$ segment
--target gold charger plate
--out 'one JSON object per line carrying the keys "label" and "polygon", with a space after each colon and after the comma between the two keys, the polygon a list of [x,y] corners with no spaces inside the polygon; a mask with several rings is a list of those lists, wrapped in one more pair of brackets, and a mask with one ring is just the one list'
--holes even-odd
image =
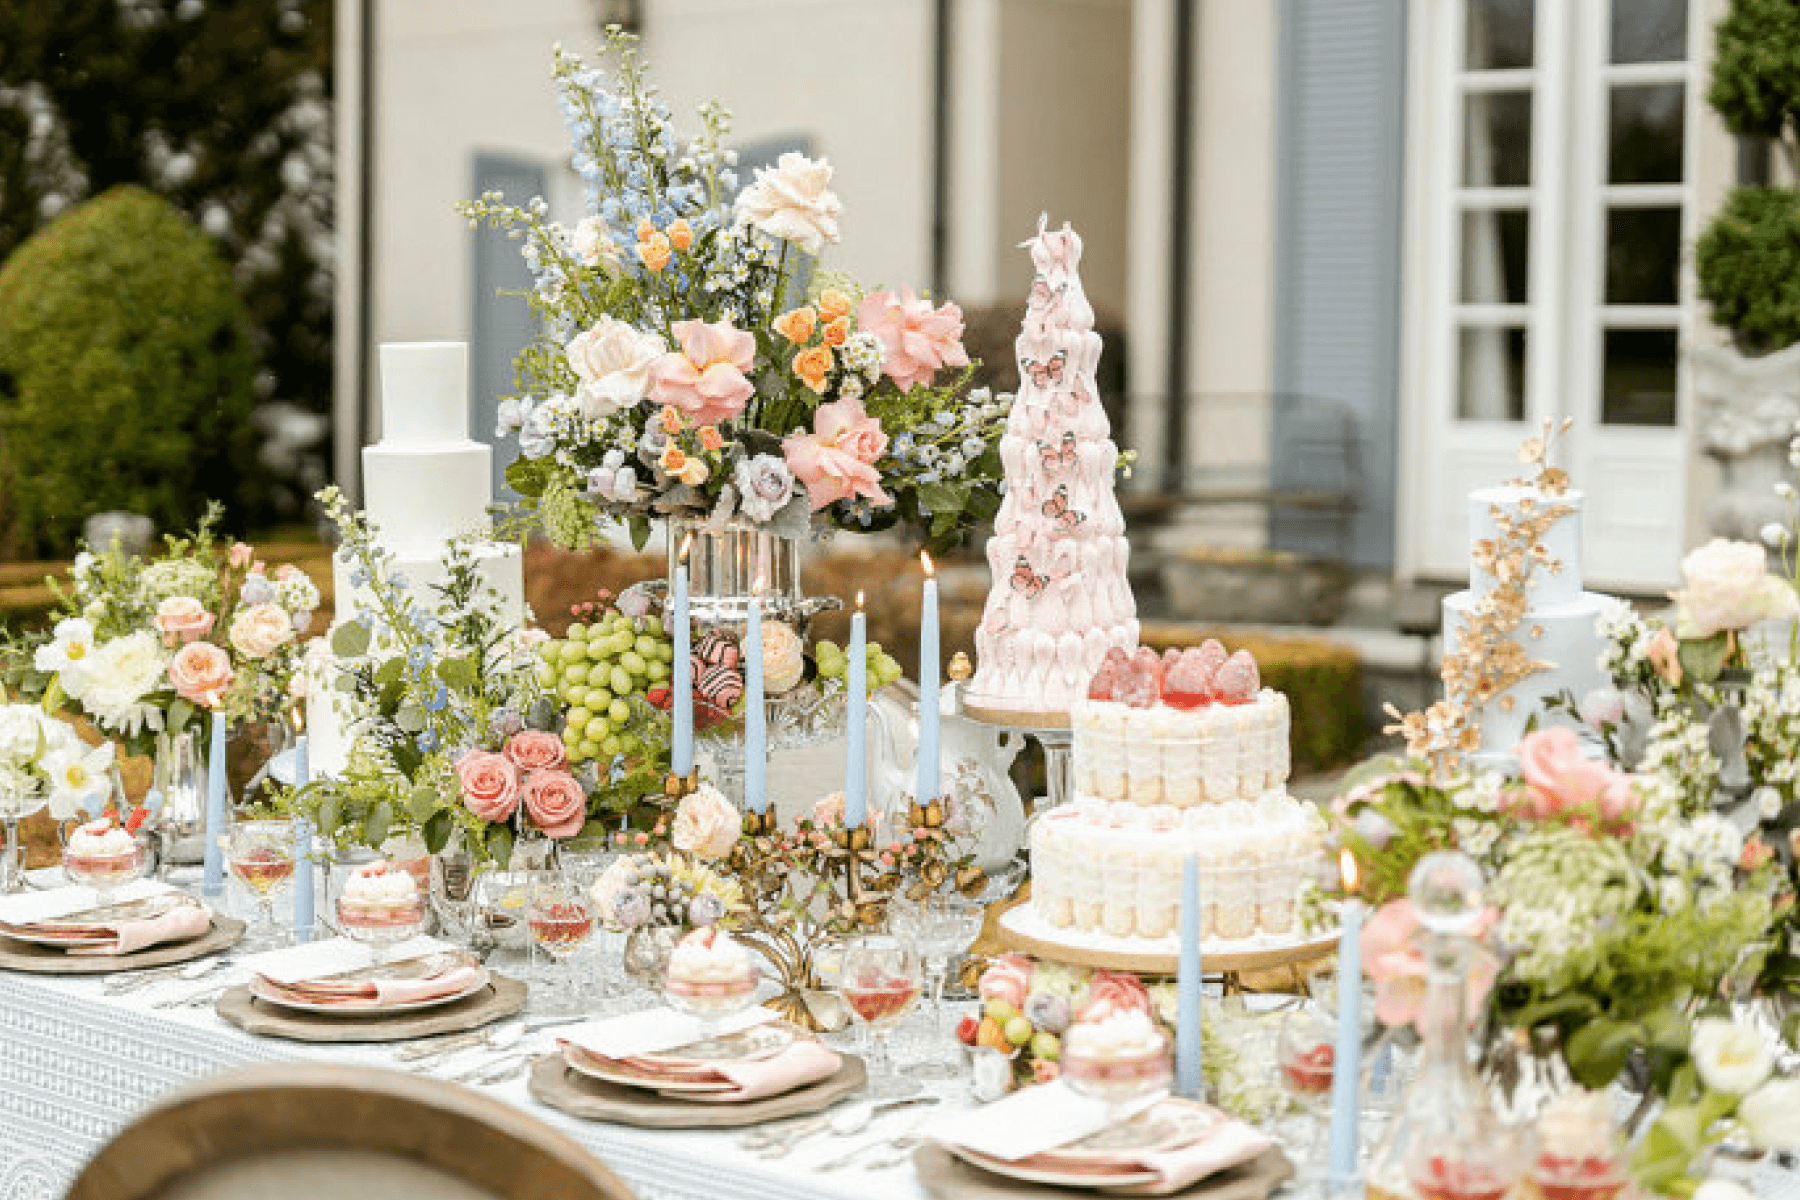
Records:
{"label": "gold charger plate", "polygon": [[574,1071],[558,1052],[535,1060],[528,1081],[533,1098],[570,1115],[586,1119],[651,1128],[741,1127],[820,1111],[862,1090],[867,1080],[863,1060],[853,1055],[841,1054],[842,1064],[833,1076],[778,1096],[738,1103],[690,1101],[660,1095],[639,1088],[610,1083]]}
{"label": "gold charger plate", "polygon": [[[943,1148],[928,1142],[916,1149],[912,1159],[917,1180],[927,1194],[939,1200],[1028,1200],[1033,1197],[1061,1197],[1104,1194],[1107,1189],[1035,1183],[995,1174],[962,1161]],[[1279,1148],[1272,1148],[1248,1162],[1200,1180],[1188,1188],[1163,1194],[1183,1200],[1263,1200],[1294,1175],[1294,1167]]]}
{"label": "gold charger plate", "polygon": [[158,944],[126,955],[70,954],[67,950],[21,941],[0,934],[0,969],[40,974],[73,975],[105,974],[184,963],[222,951],[237,943],[247,929],[245,922],[214,912],[210,928],[198,937],[178,942]]}
{"label": "gold charger plate", "polygon": [[487,986],[470,997],[430,1009],[391,1012],[319,1013],[284,1009],[253,997],[246,984],[231,988],[216,1002],[216,1012],[224,1019],[249,1033],[303,1042],[336,1044],[399,1041],[476,1029],[523,1011],[527,990],[524,982],[492,972]]}

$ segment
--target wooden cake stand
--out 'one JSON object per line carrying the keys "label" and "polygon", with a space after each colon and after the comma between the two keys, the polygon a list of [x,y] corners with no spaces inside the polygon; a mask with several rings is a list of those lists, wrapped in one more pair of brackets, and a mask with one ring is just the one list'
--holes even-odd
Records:
{"label": "wooden cake stand", "polygon": [[[1050,936],[1046,927],[1032,918],[1027,896],[996,907],[991,927],[999,946],[1032,955],[1036,958],[1084,967],[1156,975],[1174,975],[1178,968],[1178,954],[1136,939],[1109,939],[1115,946],[1074,946]],[[1299,990],[1309,968],[1336,951],[1338,936],[1335,931],[1317,937],[1264,945],[1239,943],[1235,946],[1220,944],[1216,949],[1203,946],[1203,969],[1207,975],[1222,977],[1225,993]]]}

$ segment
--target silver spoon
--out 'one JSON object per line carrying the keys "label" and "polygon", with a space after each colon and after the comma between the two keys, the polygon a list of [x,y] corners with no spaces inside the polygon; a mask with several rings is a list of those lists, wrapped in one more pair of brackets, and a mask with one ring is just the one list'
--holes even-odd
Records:
{"label": "silver spoon", "polygon": [[113,995],[124,994],[164,982],[197,980],[210,972],[227,960],[216,957],[189,963],[130,975],[108,982],[104,987],[105,993]]}
{"label": "silver spoon", "polygon": [[836,1137],[850,1137],[862,1132],[879,1116],[898,1109],[915,1105],[938,1103],[937,1096],[926,1094],[865,1104],[834,1110],[816,1122],[803,1123],[799,1128],[786,1131],[786,1137],[772,1137],[761,1156],[770,1159],[784,1156],[805,1140],[821,1134]]}

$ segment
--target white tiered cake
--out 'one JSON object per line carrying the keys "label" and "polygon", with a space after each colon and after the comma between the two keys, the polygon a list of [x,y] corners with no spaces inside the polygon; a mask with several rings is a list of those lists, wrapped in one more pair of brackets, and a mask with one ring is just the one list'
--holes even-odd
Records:
{"label": "white tiered cake", "polygon": [[[1445,655],[1450,658],[1470,635],[1471,623],[1506,619],[1506,592],[1523,588],[1524,610],[1505,643],[1482,654],[1482,669],[1513,674],[1533,663],[1542,665],[1470,707],[1481,732],[1481,756],[1509,755],[1523,736],[1534,713],[1542,724],[1553,718],[1541,708],[1545,699],[1567,690],[1578,700],[1604,682],[1599,665],[1600,641],[1595,624],[1606,597],[1583,590],[1581,492],[1567,491],[1551,496],[1534,487],[1512,485],[1476,490],[1468,498],[1471,555],[1470,588],[1443,600]],[[1523,579],[1502,581],[1494,572],[1497,547],[1508,539],[1508,529],[1523,545]],[[1500,564],[1509,575],[1517,568],[1508,563]]]}
{"label": "white tiered cake", "polygon": [[1126,574],[1128,547],[1113,485],[1118,453],[1095,389],[1095,370],[1102,347],[1078,273],[1082,241],[1066,223],[1061,231],[1046,232],[1041,220],[1038,235],[1027,243],[1036,269],[1023,330],[1015,343],[1021,382],[1000,447],[1008,487],[986,550],[994,581],[976,637],[978,662],[967,700],[979,708],[1035,713],[1064,713],[1084,692],[1109,649],[1135,647],[1139,628]]}
{"label": "white tiered cake", "polygon": [[[468,437],[468,351],[466,343],[388,343],[380,347],[382,439],[362,449],[365,508],[383,546],[393,553],[389,563],[428,605],[445,574],[442,557],[449,539],[465,534],[485,535],[490,527],[487,509],[492,502],[491,448]],[[334,773],[348,756],[349,725],[341,694],[315,677],[308,708],[312,763],[321,772]],[[519,625],[526,617],[520,547],[514,544],[483,542],[475,554],[503,624]],[[369,591],[353,582],[357,565],[334,558],[336,625],[367,606]]]}

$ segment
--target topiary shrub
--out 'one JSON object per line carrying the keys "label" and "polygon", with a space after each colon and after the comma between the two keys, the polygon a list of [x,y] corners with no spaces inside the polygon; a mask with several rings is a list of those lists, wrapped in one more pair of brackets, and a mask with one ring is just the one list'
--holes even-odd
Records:
{"label": "topiary shrub", "polygon": [[85,517],[116,508],[143,513],[165,530],[188,528],[199,518],[209,497],[240,506],[254,461],[255,440],[250,420],[255,364],[242,306],[228,269],[205,234],[168,202],[137,187],[118,187],[71,211],[24,243],[0,269],[0,548],[16,557],[63,555],[73,548]]}
{"label": "topiary shrub", "polygon": [[1715,28],[1713,76],[1707,98],[1732,132],[1741,135],[1775,137],[1782,135],[1800,103],[1800,7],[1791,0],[1734,0],[1728,12]]}
{"label": "topiary shrub", "polygon": [[1711,304],[1714,322],[1732,331],[1746,354],[1762,354],[1800,341],[1800,193],[1786,187],[1741,187],[1733,190],[1696,245],[1696,271],[1700,293]]}

